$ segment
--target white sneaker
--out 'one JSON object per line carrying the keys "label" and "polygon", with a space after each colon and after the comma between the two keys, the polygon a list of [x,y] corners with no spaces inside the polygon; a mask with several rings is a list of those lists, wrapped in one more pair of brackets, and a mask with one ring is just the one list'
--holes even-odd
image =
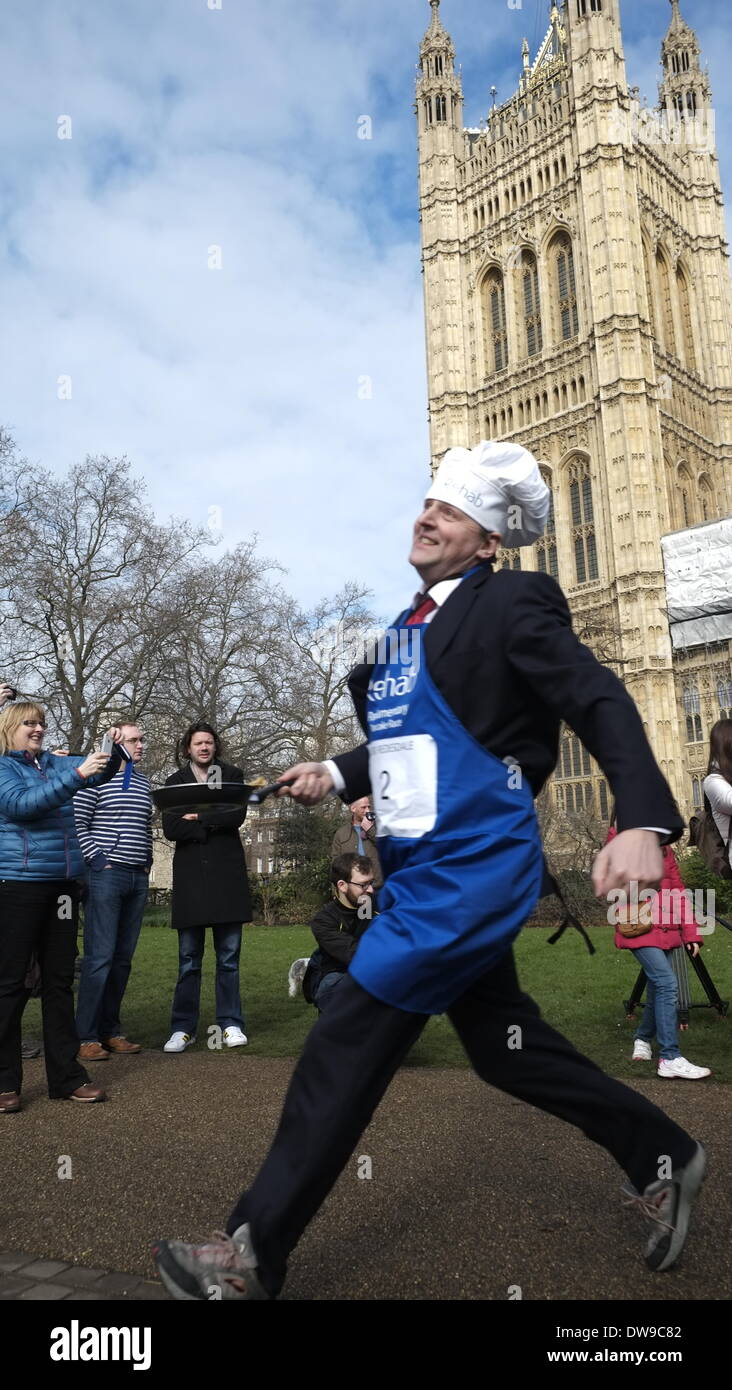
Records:
{"label": "white sneaker", "polygon": [[163,1051],[169,1053],[178,1053],[183,1051],[196,1041],[196,1037],[181,1031],[176,1031],[171,1036],[164,1046]]}
{"label": "white sneaker", "polygon": [[701,1079],[711,1074],[711,1069],[695,1066],[682,1056],[672,1060],[660,1059],[657,1071],[658,1076],[672,1079],[676,1078],[683,1079]]}
{"label": "white sneaker", "polygon": [[635,1061],[641,1060],[648,1061],[652,1060],[652,1049],[650,1044],[644,1040],[640,1039],[635,1039],[632,1055],[632,1060]]}
{"label": "white sneaker", "polygon": [[227,1047],[232,1048],[246,1045],[248,1042],[248,1038],[238,1026],[231,1026],[223,1031],[223,1040]]}

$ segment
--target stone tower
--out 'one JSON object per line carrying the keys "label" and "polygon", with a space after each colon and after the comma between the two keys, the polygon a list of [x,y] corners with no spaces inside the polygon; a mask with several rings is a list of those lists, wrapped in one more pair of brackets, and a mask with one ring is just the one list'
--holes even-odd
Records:
{"label": "stone tower", "polygon": [[[440,0],[431,0],[432,19],[421,46],[417,93],[420,193],[432,457],[434,466],[447,448],[488,438],[514,438],[538,457],[553,496],[552,515],[545,539],[529,550],[503,551],[503,564],[543,570],[557,577],[569,599],[579,634],[618,673],[638,705],[656,756],[686,814],[698,795],[710,724],[732,705],[732,670],[727,642],[671,660],[660,541],[665,533],[731,513],[732,298],[709,84],[699,62],[699,43],[672,0],[671,24],[661,47],[663,73],[658,106],[648,109],[627,81],[618,0],[567,0],[562,10],[551,4],[548,29],[533,63],[524,39],[516,93],[487,112],[478,128],[464,129],[454,46],[440,19]],[[564,736],[554,793],[561,811],[605,815],[609,808],[607,786],[577,739]]]}

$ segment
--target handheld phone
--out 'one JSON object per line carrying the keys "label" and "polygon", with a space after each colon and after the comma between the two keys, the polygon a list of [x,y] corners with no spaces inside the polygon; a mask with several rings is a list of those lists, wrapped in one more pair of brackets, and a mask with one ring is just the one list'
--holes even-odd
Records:
{"label": "handheld phone", "polygon": [[102,739],[101,752],[104,754],[110,755],[114,747],[114,738],[107,732]]}

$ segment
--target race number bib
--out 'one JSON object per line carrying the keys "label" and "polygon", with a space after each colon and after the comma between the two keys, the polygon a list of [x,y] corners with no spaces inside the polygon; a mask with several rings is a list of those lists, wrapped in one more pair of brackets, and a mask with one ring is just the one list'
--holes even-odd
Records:
{"label": "race number bib", "polygon": [[420,838],[434,827],[437,814],[437,744],[430,735],[420,734],[378,740],[369,746],[370,777],[378,834],[402,838]]}

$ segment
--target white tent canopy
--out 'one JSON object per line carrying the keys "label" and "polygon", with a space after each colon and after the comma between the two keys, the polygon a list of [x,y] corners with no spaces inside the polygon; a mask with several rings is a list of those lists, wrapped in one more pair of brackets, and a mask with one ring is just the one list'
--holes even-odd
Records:
{"label": "white tent canopy", "polygon": [[666,583],[667,610],[673,649],[678,650],[718,642],[732,638],[732,517],[719,521],[706,523],[667,535],[661,541]]}

